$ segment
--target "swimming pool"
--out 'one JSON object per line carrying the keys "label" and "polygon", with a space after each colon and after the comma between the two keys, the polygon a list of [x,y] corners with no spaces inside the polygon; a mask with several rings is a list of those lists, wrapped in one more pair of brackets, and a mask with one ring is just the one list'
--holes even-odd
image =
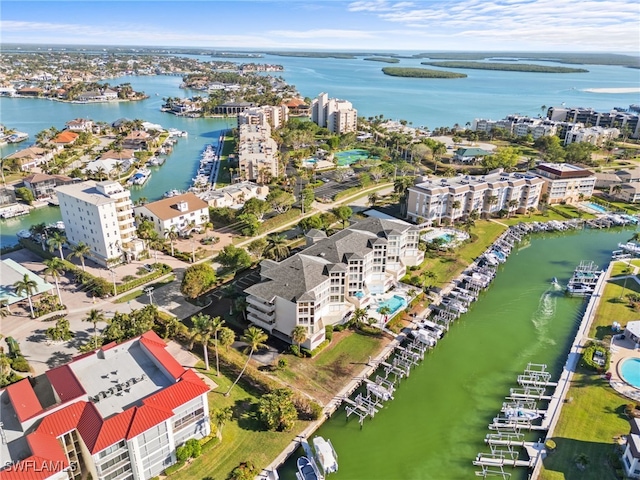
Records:
{"label": "swimming pool", "polygon": [[389,315],[393,314],[401,308],[405,307],[407,304],[406,300],[402,297],[396,295],[380,303],[376,312],[380,313],[383,307],[388,307],[390,311]]}
{"label": "swimming pool", "polygon": [[584,202],[586,203],[582,203],[587,207],[600,213],[607,213],[608,211],[606,208],[600,205],[593,202]]}
{"label": "swimming pool", "polygon": [[620,373],[624,380],[628,383],[636,388],[640,389],[640,358],[628,358],[621,363],[620,368]]}
{"label": "swimming pool", "polygon": [[370,158],[369,152],[367,150],[359,149],[353,149],[335,153],[334,156],[336,158],[336,162],[338,166],[348,166],[356,162]]}

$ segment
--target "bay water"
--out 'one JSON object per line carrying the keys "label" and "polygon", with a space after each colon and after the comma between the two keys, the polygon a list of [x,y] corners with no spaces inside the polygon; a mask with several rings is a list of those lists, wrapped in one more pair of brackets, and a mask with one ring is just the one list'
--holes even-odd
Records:
{"label": "bay water", "polygon": [[[554,276],[565,286],[580,260],[592,260],[602,267],[606,266],[618,242],[628,241],[635,229],[618,229],[614,231],[588,230],[568,233],[535,235],[515,249],[507,262],[500,267],[496,278],[490,287],[452,327],[425,360],[411,371],[410,377],[401,380],[392,400],[372,419],[366,419],[362,429],[353,415],[347,422],[344,409],[340,409],[315,433],[331,440],[339,457],[339,471],[329,479],[432,480],[455,480],[474,477],[473,461],[479,452],[490,452],[483,441],[493,418],[499,414],[502,403],[512,387],[517,387],[516,379],[529,362],[547,364],[554,377],[558,377],[586,305],[584,299],[567,297],[550,283]],[[282,480],[295,480],[295,458],[304,454],[300,448],[279,471]],[[527,468],[512,469],[512,480],[527,479]],[[539,437],[534,434],[529,438],[535,441]]]}

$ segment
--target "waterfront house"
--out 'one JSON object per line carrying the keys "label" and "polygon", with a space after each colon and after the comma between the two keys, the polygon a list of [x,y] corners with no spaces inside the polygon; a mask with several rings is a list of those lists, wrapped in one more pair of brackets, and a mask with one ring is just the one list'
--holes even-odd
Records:
{"label": "waterfront house", "polygon": [[135,215],[152,222],[155,230],[160,236],[164,236],[167,232],[173,229],[181,235],[187,235],[195,231],[199,231],[204,223],[209,222],[208,204],[192,193],[191,192],[179,195],[138,206],[134,208]]}
{"label": "waterfront house", "polygon": [[329,237],[319,235],[307,236],[307,248],[280,262],[265,260],[260,265],[261,282],[247,288],[247,317],[250,322],[268,331],[274,336],[292,343],[291,334],[295,326],[303,326],[307,332],[307,339],[302,345],[312,350],[325,340],[325,326],[343,323],[354,308],[367,308],[372,304],[373,295],[383,293],[395,286],[406,273],[408,267],[421,264],[425,254],[418,248],[419,229],[403,220],[370,218],[353,225]]}
{"label": "waterfront house", "polygon": [[16,199],[15,190],[12,188],[4,187],[0,187],[0,207],[11,205],[16,203]]}
{"label": "waterfront house", "polygon": [[42,96],[42,95],[44,91],[42,88],[30,87],[25,87],[23,88],[19,88],[16,92],[17,95],[31,97],[37,97]]}
{"label": "waterfront house", "polygon": [[70,363],[51,369],[40,375],[21,380],[0,391],[0,410],[4,424],[0,454],[4,460],[0,476],[3,480],[109,479],[149,479],[157,476],[177,461],[176,449],[190,439],[201,439],[211,434],[209,409],[207,395],[209,388],[193,370],[184,368],[167,349],[167,344],[152,330],[120,344],[112,342],[95,351],[76,356]]}
{"label": "waterfront house", "polygon": [[622,461],[626,475],[630,478],[640,478],[640,418],[635,417],[630,419],[630,425],[631,429],[629,435],[627,435],[627,443],[622,457]]}
{"label": "waterfront house", "polygon": [[71,131],[78,132],[91,132],[93,128],[93,121],[88,119],[76,118],[76,119],[66,122],[66,128]]}
{"label": "waterfront house", "polygon": [[30,171],[34,168],[47,163],[53,158],[53,151],[39,147],[33,146],[15,152],[7,156],[4,160],[16,161],[22,171]]}
{"label": "waterfront house", "polygon": [[51,142],[60,147],[64,147],[65,146],[74,144],[78,140],[79,134],[72,131],[65,130],[61,132],[52,139]]}
{"label": "waterfront house", "polygon": [[124,137],[122,145],[123,148],[135,151],[148,150],[149,146],[153,142],[153,138],[150,134],[143,130],[134,130]]}
{"label": "waterfront house", "polygon": [[62,175],[51,175],[43,173],[35,173],[24,178],[23,180],[24,186],[30,190],[36,199],[44,199],[49,198],[55,194],[55,189],[57,186],[69,184],[74,182],[74,179],[70,177]]}
{"label": "waterfront house", "polygon": [[[440,223],[444,221],[452,222],[462,218],[466,218],[473,212],[484,217],[496,214],[502,210],[523,213],[529,209],[538,207],[544,184],[543,179],[531,174],[507,173],[499,169],[486,175],[470,175],[447,178],[430,178],[418,180],[416,184],[408,189],[407,198],[407,218],[417,222]],[[514,200],[516,205],[509,205]]]}
{"label": "waterfront house", "polygon": [[541,163],[531,172],[545,180],[545,186],[543,192],[548,195],[547,204],[572,203],[576,203],[592,196],[596,181],[595,175],[590,171],[575,165],[564,163]]}
{"label": "waterfront house", "polygon": [[294,116],[306,116],[306,117],[310,116],[310,110],[311,110],[310,106],[305,103],[303,99],[299,98],[294,98],[287,100],[284,104],[288,109],[289,115]]}
{"label": "waterfront house", "polygon": [[210,207],[217,208],[227,207],[240,210],[246,201],[252,198],[257,198],[264,200],[269,192],[269,187],[265,185],[261,185],[251,182],[241,182],[218,189],[208,191],[199,196],[207,202]]}

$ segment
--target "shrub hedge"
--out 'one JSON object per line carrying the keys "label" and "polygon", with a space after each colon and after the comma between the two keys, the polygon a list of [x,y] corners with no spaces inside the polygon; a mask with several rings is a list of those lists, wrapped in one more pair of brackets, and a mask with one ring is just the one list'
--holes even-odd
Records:
{"label": "shrub hedge", "polygon": [[[589,343],[585,349],[582,356],[583,364],[588,367],[599,372],[608,370],[610,365],[610,355],[609,350],[605,347],[601,345],[594,343]],[[604,365],[600,365],[594,362],[594,354],[597,352],[601,352],[602,356],[605,360]]]}

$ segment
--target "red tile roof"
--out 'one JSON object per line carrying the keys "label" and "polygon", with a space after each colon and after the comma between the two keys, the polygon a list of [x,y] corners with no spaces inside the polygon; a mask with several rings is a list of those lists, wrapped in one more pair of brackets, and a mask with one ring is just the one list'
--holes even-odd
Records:
{"label": "red tile roof", "polygon": [[154,356],[158,361],[174,379],[178,379],[184,374],[185,370],[180,364],[166,349],[166,344],[153,330],[141,335],[140,342],[150,354]]}
{"label": "red tile roof", "polygon": [[76,133],[71,131],[65,130],[57,135],[52,141],[55,143],[59,143],[64,144],[72,143],[78,138],[79,134]]}
{"label": "red tile roof", "polygon": [[28,378],[27,378],[6,387],[6,391],[10,399],[17,416],[21,423],[39,413],[43,410],[41,405],[30,383]]}
{"label": "red tile roof", "polygon": [[45,373],[49,381],[60,398],[62,403],[76,398],[85,394],[86,392],[69,366],[70,365],[64,365],[45,372]]}

